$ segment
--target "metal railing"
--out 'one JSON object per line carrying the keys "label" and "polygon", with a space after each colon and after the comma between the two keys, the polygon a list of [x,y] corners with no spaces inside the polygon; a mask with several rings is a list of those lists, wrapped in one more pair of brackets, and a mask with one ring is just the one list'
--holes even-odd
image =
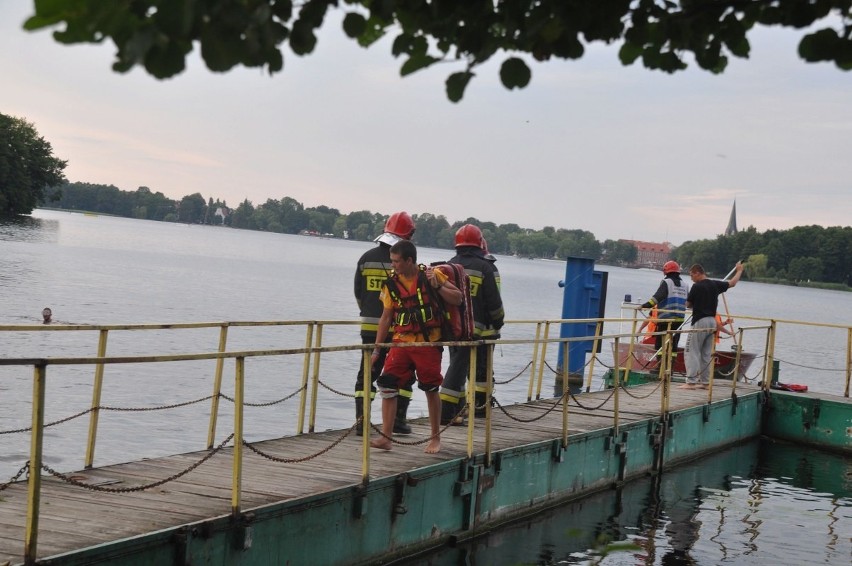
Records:
{"label": "metal railing", "polygon": [[[32,367],[32,413],[29,427],[0,433],[31,432],[29,459],[11,481],[0,484],[0,493],[27,473],[27,511],[24,555],[29,563],[36,558],[42,471],[75,485],[97,491],[121,492],[141,490],[152,486],[132,488],[93,488],[44,464],[44,429],[88,413],[89,419],[84,465],[90,469],[94,464],[100,413],[107,410],[148,410],[165,409],[210,400],[210,411],[205,445],[209,453],[184,471],[151,485],[160,485],[187,473],[231,444],[233,448],[231,512],[238,516],[241,506],[244,447],[275,461],[297,462],[316,457],[334,448],[358,426],[362,432],[362,480],[367,483],[370,477],[370,446],[371,426],[370,380],[365,379],[362,399],[364,419],[356,422],[328,447],[309,457],[286,459],[267,455],[246,440],[246,407],[274,404],[299,395],[295,434],[314,433],[316,426],[320,385],[339,395],[346,395],[323,383],[320,371],[322,361],[335,353],[360,353],[365,375],[370,375],[370,355],[373,345],[355,344],[327,345],[323,343],[324,328],[350,329],[357,321],[243,321],[227,322],[90,326],[86,325],[26,325],[0,326],[0,335],[9,332],[96,332],[98,336],[96,356],[75,356],[0,358],[0,366]],[[611,397],[614,405],[612,426],[618,431],[620,395],[629,370],[618,363],[619,345],[627,339],[632,349],[637,335],[637,313],[630,318],[567,320],[524,320],[508,322],[507,326],[535,325],[534,338],[439,343],[444,346],[467,347],[471,348],[469,376],[476,376],[477,346],[486,345],[528,348],[530,362],[515,377],[523,375],[527,368],[526,401],[541,400],[546,368],[562,380],[562,395],[554,395],[551,410],[562,409],[561,446],[567,448],[569,436],[569,399],[584,408],[570,392],[566,369],[553,370],[547,362],[548,348],[561,348],[566,367],[571,343],[592,341],[594,353],[602,342],[614,342],[616,362],[613,366],[615,382]],[[187,361],[214,361],[212,395],[191,402],[134,409],[110,407],[101,404],[106,366],[140,364],[146,365]],[[120,331],[175,331],[184,329],[218,329],[215,351],[158,355],[108,355],[108,337]],[[45,419],[49,367],[94,366],[91,401],[88,411],[48,424]],[[251,403],[246,400],[246,361],[263,358],[301,358],[301,372],[296,390],[273,403]],[[848,398],[852,371],[852,326],[808,323],[801,321],[761,319],[739,316],[739,319],[766,323],[740,328],[736,336],[735,377],[746,334],[765,334],[760,387],[770,387],[778,324],[805,325],[844,330],[846,355],[844,393]],[[241,327],[290,327],[304,342],[299,347],[252,350],[228,350],[229,329]],[[495,378],[492,347],[486,362],[486,391],[484,426],[481,430],[485,460],[490,466],[492,447],[491,427]],[[661,418],[668,414],[672,372],[672,332],[666,332],[659,371]],[[551,338],[554,324],[592,323],[596,329],[592,337]],[[222,398],[234,403],[233,427],[230,435],[214,447]],[[467,457],[473,457],[476,437],[474,383],[467,385]],[[224,369],[226,360],[234,360],[234,397],[223,394]],[[586,392],[590,389],[595,363],[606,366],[596,352],[587,360]],[[605,334],[601,330],[612,323],[629,324],[630,332]],[[431,347],[437,345],[415,343],[399,347]],[[503,403],[495,405],[511,418]],[[708,392],[708,400],[713,400],[712,380]],[[731,383],[735,392],[737,379]]]}

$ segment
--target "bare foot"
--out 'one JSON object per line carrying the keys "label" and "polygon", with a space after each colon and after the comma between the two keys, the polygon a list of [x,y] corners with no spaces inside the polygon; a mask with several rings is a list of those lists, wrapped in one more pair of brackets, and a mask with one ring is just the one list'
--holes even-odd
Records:
{"label": "bare foot", "polygon": [[700,389],[704,389],[704,390],[708,389],[708,385],[706,384],[699,384],[695,386],[695,388]]}
{"label": "bare foot", "polygon": [[386,450],[391,450],[392,446],[392,442],[388,439],[384,437],[380,437],[370,442],[370,447]]}
{"label": "bare foot", "polygon": [[425,453],[434,454],[439,452],[441,448],[441,443],[440,438],[432,438],[424,450]]}
{"label": "bare foot", "polygon": [[696,389],[697,387],[696,385],[688,383],[685,383],[678,386],[679,389]]}

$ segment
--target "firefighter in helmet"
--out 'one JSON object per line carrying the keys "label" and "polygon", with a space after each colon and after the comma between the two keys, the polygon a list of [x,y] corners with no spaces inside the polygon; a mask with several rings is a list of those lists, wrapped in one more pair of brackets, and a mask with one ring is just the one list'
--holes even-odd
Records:
{"label": "firefighter in helmet", "polygon": [[[493,340],[501,338],[499,332],[504,322],[504,310],[500,290],[500,275],[489,255],[481,230],[473,224],[466,224],[459,228],[455,235],[455,246],[457,253],[449,262],[462,265],[470,279],[471,305],[474,322],[474,340]],[[468,378],[470,354],[470,347],[449,347],[450,361],[440,392],[442,407],[441,424],[464,424],[459,414],[464,405],[465,389],[465,382]],[[484,416],[486,393],[486,382],[487,360],[489,352],[493,350],[493,345],[477,345],[477,363],[475,381],[475,399],[477,416]]]}
{"label": "firefighter in helmet", "polygon": [[[672,354],[676,352],[681,334],[677,332],[683,323],[686,306],[686,300],[689,289],[685,281],[681,280],[680,267],[676,261],[667,261],[663,266],[664,277],[654,295],[640,307],[644,309],[655,308],[658,313],[656,322],[656,331],[661,333],[672,332]],[[658,334],[655,338],[655,347],[657,351],[657,357],[661,355],[665,334]]]}

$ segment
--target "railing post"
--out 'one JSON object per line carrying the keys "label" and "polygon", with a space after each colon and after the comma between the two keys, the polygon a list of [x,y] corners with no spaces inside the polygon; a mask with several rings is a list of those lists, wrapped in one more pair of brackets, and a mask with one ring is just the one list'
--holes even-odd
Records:
{"label": "railing post", "polygon": [[[634,309],[631,327],[631,339],[628,348],[627,355],[625,359],[626,369],[626,374],[629,380],[629,373],[633,366],[633,362],[635,349],[635,344],[637,336],[637,322],[638,324],[637,316],[640,309]],[[620,367],[620,352],[617,348],[615,351],[616,367]]]}
{"label": "railing post", "polygon": [[[617,335],[614,339],[614,346],[616,354],[616,366],[614,388],[613,396],[614,402],[613,429],[613,436],[617,438],[619,423],[619,398],[621,385],[622,381],[621,376],[622,368],[617,359],[621,357],[618,355],[619,349],[619,338]],[[629,377],[629,365],[624,370],[626,375]]]}
{"label": "railing post", "polygon": [[732,396],[736,391],[736,387],[739,380],[739,372],[741,360],[743,333],[743,329],[739,328],[737,333],[736,342],[736,350],[734,367],[732,377]]}
{"label": "railing post", "polygon": [[[469,346],[469,360],[468,381],[466,391],[468,414],[467,439],[467,455],[468,459],[473,458],[474,442],[474,427],[476,403],[475,399],[477,352],[476,346]],[[488,428],[486,428],[486,434],[488,434]]]}
{"label": "railing post", "polygon": [[763,387],[764,391],[769,389],[772,376],[774,357],[774,349],[776,333],[776,320],[772,319],[771,318],[767,336],[766,358],[766,365],[764,368]]}
{"label": "railing post", "polygon": [[[492,418],[493,414],[492,409],[493,375],[493,347],[487,347],[486,352],[486,383],[485,406],[486,421],[485,442],[485,466],[489,468],[492,464],[492,428],[493,422]],[[472,350],[476,353],[476,347]],[[476,354],[471,357],[475,358]]]}
{"label": "railing post", "polygon": [[364,378],[363,382],[362,413],[362,481],[365,486],[369,483],[370,463],[371,410],[371,390],[373,378],[372,373],[372,365],[371,350],[364,349],[362,353],[363,372]]}
{"label": "railing post", "polygon": [[297,434],[302,434],[304,431],[304,424],[308,391],[307,385],[310,368],[310,350],[313,338],[314,322],[308,322],[306,333],[305,348],[301,386],[302,388],[300,396],[297,427]]}
{"label": "railing post", "polygon": [[31,432],[31,444],[28,481],[27,515],[24,545],[24,558],[27,565],[35,564],[37,557],[37,546],[40,503],[41,477],[44,425],[46,378],[46,365],[42,363],[34,366]]}
{"label": "railing post", "polygon": [[673,344],[673,340],[668,340],[664,345],[664,350],[660,365],[662,369],[660,374],[661,384],[661,416],[665,416],[669,412],[670,402],[670,398],[671,380],[673,372],[673,359],[672,354]]}
{"label": "railing post", "polygon": [[237,357],[235,361],[234,412],[234,443],[233,458],[231,512],[235,519],[239,517],[241,504],[241,490],[243,455],[244,393],[244,373],[245,357]]}
{"label": "railing post", "polygon": [[[315,426],[317,403],[318,383],[319,379],[320,357],[320,352],[315,349],[313,359],[313,372],[311,384],[311,403],[308,427],[309,434],[315,432]],[[322,339],[323,325],[320,321],[317,325],[315,348],[320,348],[322,344]]]}
{"label": "railing post", "polygon": [[592,353],[589,365],[589,369],[586,388],[587,393],[591,391],[591,385],[593,376],[593,372],[598,350],[602,328],[603,321],[598,321],[596,325],[595,336],[593,343]]}
{"label": "railing post", "polygon": [[[94,453],[96,441],[103,381],[104,367],[104,363],[97,363],[95,371],[89,428],[84,469],[90,469],[93,465]],[[99,333],[99,338],[97,355],[100,359],[106,356],[108,334],[108,330],[102,329]]]}
{"label": "railing post", "polygon": [[533,386],[534,386],[536,370],[538,365],[538,355],[541,344],[540,340],[542,323],[540,320],[536,325],[535,339],[532,359],[530,371],[530,380],[528,386],[527,402],[531,402],[532,398]]}
{"label": "railing post", "polygon": [[546,353],[550,327],[550,321],[546,321],[543,340],[541,344],[541,353],[540,351],[541,358],[539,366],[536,395],[536,400],[541,399],[541,392],[543,380],[543,373],[546,362]]}
{"label": "railing post", "polygon": [[569,342],[566,341],[561,344],[563,351],[564,369],[562,379],[562,434],[561,445],[563,449],[566,449],[568,445],[568,411],[569,393],[568,376]]}
{"label": "railing post", "polygon": [[852,327],[848,328],[847,348],[846,371],[846,377],[844,393],[844,397],[850,397],[850,380],[852,380]]}
{"label": "railing post", "polygon": [[715,325],[710,337],[711,343],[711,352],[710,363],[708,371],[709,380],[708,383],[708,403],[712,401],[712,394],[715,381],[716,342]]}
{"label": "railing post", "polygon": [[[214,376],[214,384],[211,402],[211,410],[208,430],[207,449],[211,449],[214,444],[217,424],[219,403],[221,391],[224,357],[217,358]],[[226,351],[228,328],[228,324],[226,323],[221,325],[220,330],[218,348],[218,352],[222,353]]]}

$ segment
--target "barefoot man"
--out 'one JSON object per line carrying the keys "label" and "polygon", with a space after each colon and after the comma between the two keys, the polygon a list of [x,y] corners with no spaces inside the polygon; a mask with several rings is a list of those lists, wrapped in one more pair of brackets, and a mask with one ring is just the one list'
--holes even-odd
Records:
{"label": "barefoot man", "polygon": [[425,453],[438,453],[441,447],[439,430],[441,405],[439,389],[443,380],[441,373],[442,346],[408,347],[393,347],[402,343],[441,341],[441,315],[432,298],[436,295],[448,304],[457,305],[462,302],[462,293],[439,271],[417,263],[416,247],[409,240],[402,240],[391,246],[390,255],[393,271],[383,284],[380,293],[383,310],[378,326],[375,349],[372,354],[374,364],[379,354],[379,345],[383,344],[392,326],[393,330],[392,345],[386,359],[382,373],[375,383],[382,400],[382,436],[371,441],[371,447],[390,450],[397,405],[397,396],[400,385],[409,382],[414,371],[420,388],[426,395],[431,433],[430,440],[425,449]]}

